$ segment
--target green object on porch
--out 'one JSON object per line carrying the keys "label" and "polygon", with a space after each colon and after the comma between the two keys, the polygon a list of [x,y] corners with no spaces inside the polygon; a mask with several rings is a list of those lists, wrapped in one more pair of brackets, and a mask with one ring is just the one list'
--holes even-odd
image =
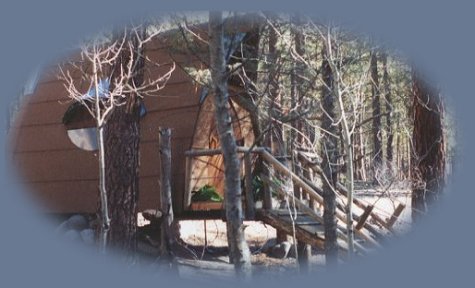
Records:
{"label": "green object on porch", "polygon": [[222,202],[223,198],[216,192],[216,188],[212,186],[207,184],[202,187],[197,191],[192,191],[193,196],[192,194],[191,200],[194,202],[201,202],[205,201],[218,202]]}
{"label": "green object on porch", "polygon": [[254,197],[254,201],[256,201],[263,200],[264,196],[264,184],[262,180],[259,176],[254,176],[252,180],[252,185]]}

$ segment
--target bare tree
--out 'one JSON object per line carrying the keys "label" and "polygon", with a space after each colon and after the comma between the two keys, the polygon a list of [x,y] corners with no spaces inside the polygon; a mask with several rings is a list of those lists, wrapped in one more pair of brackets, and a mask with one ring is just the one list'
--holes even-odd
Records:
{"label": "bare tree", "polygon": [[336,58],[334,54],[330,30],[326,39],[327,53],[328,62],[331,68],[333,75],[333,92],[337,101],[343,137],[343,145],[346,155],[346,168],[348,196],[346,209],[347,219],[347,227],[348,249],[350,258],[354,252],[353,218],[352,206],[353,206],[354,181],[353,164],[353,150],[351,137],[353,130],[348,121],[343,100],[343,90],[345,87],[341,77],[341,73],[336,64]]}
{"label": "bare tree", "polygon": [[[306,121],[302,116],[292,122],[290,153],[292,155],[293,169],[296,174],[302,177],[304,173],[302,165],[298,159],[297,148],[301,149],[306,146],[304,138],[304,133],[308,131],[306,128]],[[300,61],[294,61],[291,74],[291,109],[297,109],[297,105],[301,105],[305,92],[303,87],[304,83],[303,79],[305,65]],[[305,39],[302,30],[302,15],[296,14],[291,17],[293,29],[293,33],[295,53],[301,57],[305,56]],[[297,254],[299,266],[301,272],[308,272],[311,253],[311,246],[301,241],[297,241],[298,252]],[[304,196],[301,188],[296,185],[294,187],[294,193],[297,198],[302,199]]]}
{"label": "bare tree", "polygon": [[223,153],[225,169],[225,207],[226,213],[227,235],[230,251],[230,260],[235,266],[236,271],[240,277],[249,277],[251,272],[250,252],[244,236],[243,213],[241,197],[242,195],[240,181],[240,162],[237,153],[237,147],[233,131],[228,104],[229,97],[228,90],[228,74],[226,71],[226,64],[224,46],[224,36],[222,12],[213,11],[209,13],[209,34],[210,64],[212,83],[214,94],[216,110],[215,114],[220,143]]}
{"label": "bare tree", "polygon": [[338,253],[336,211],[336,194],[334,190],[337,183],[337,175],[338,171],[334,165],[337,161],[337,140],[338,142],[336,127],[332,122],[336,117],[335,108],[336,100],[333,93],[334,77],[329,61],[329,56],[328,47],[325,45],[322,51],[323,62],[322,63],[322,79],[325,84],[322,89],[322,109],[326,112],[322,122],[322,129],[326,130],[323,136],[322,155],[322,168],[326,181],[323,181],[324,201],[324,211],[325,247],[326,265],[329,267],[334,267],[337,265]]}
{"label": "bare tree", "polygon": [[[104,253],[109,244],[117,249],[135,250],[136,208],[138,192],[139,109],[142,97],[153,94],[162,89],[169,78],[175,66],[162,76],[156,79],[144,79],[143,72],[143,66],[146,59],[144,53],[144,44],[160,33],[160,29],[151,35],[145,35],[145,27],[138,26],[117,30],[110,36],[105,34],[97,37],[82,45],[80,54],[81,58],[80,63],[70,62],[63,66],[71,66],[66,69],[60,65],[62,79],[71,99],[86,109],[95,122],[97,131],[99,163],[100,217],[101,222],[100,245]],[[88,93],[81,92],[81,87],[88,87]]]}

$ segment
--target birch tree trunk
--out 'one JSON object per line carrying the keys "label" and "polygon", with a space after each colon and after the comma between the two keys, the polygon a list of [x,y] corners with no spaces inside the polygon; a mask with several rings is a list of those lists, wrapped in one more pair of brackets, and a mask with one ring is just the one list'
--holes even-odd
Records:
{"label": "birch tree trunk", "polygon": [[224,160],[225,170],[225,203],[226,215],[227,235],[230,252],[230,261],[235,264],[235,269],[239,277],[249,278],[251,271],[250,252],[244,236],[243,213],[241,197],[240,172],[240,163],[237,152],[237,148],[232,127],[231,117],[229,111],[229,98],[227,82],[228,78],[224,54],[223,39],[224,35],[223,26],[222,12],[213,11],[209,13],[209,30],[210,64],[211,74],[215,100],[216,111],[215,116]]}
{"label": "birch tree trunk", "polygon": [[107,239],[108,231],[110,227],[110,222],[108,204],[108,200],[106,187],[105,180],[105,167],[104,134],[104,126],[97,126],[97,135],[99,159],[99,179],[100,201],[100,207],[101,225],[99,235],[100,233],[100,240],[99,238],[101,252],[105,254],[107,249]]}
{"label": "birch tree trunk", "polygon": [[98,114],[95,119],[96,121],[97,134],[96,134],[98,146],[99,162],[99,181],[100,203],[100,219],[101,224],[99,234],[99,244],[101,252],[105,254],[107,249],[107,238],[110,227],[110,220],[108,204],[108,200],[106,184],[106,168],[105,157],[104,134],[104,124],[101,120],[100,113],[101,113],[100,106],[100,98],[98,86],[98,69],[96,61],[92,61],[93,69],[95,93],[95,107]]}

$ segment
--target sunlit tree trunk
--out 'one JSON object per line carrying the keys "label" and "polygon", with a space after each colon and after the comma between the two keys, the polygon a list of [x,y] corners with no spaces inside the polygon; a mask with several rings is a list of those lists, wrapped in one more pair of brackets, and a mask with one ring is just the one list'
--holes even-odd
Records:
{"label": "sunlit tree trunk", "polygon": [[230,260],[235,266],[236,271],[240,277],[249,277],[251,272],[250,252],[244,236],[243,215],[242,203],[241,198],[240,163],[237,152],[237,147],[232,127],[231,117],[229,112],[228,78],[225,61],[223,21],[221,12],[213,11],[209,13],[209,33],[210,65],[213,89],[214,93],[216,110],[215,114],[218,132],[224,160],[225,170],[225,204],[226,216],[227,236],[230,252]]}

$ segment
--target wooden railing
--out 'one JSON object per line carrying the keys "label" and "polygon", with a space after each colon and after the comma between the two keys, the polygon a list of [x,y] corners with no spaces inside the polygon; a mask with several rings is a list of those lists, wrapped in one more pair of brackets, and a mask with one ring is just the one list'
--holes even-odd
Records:
{"label": "wooden railing", "polygon": [[[260,154],[263,158],[281,173],[292,179],[294,184],[302,188],[307,195],[316,202],[323,206],[323,197],[319,194],[303,180],[284,165],[272,156],[273,155],[266,151],[264,151]],[[363,226],[360,230],[354,230],[355,234],[367,241],[375,246],[379,246],[378,242],[377,242]],[[348,221],[345,213],[339,209],[336,209],[336,217],[344,223]]]}
{"label": "wooden railing", "polygon": [[[291,179],[294,185],[299,186],[312,202],[320,204],[323,208],[324,204],[321,190],[304,178],[296,174],[278,160],[266,149],[262,147],[256,147],[251,149],[247,147],[238,147],[236,152],[243,154],[244,176],[244,193],[247,219],[254,219],[255,211],[255,206],[252,188],[252,167],[251,154],[257,154],[271,167],[282,175]],[[372,235],[375,235],[376,229],[367,219],[371,218],[377,223],[389,232],[404,208],[404,205],[399,205],[390,218],[384,220],[377,214],[373,210],[373,206],[353,197],[353,204],[364,212],[359,215],[354,214],[353,221],[354,233],[359,237],[374,246],[379,246],[379,244]],[[310,207],[292,194],[284,191],[278,185],[274,185],[268,175],[260,175],[266,184],[264,191],[264,209],[272,209],[271,200],[271,191],[273,190],[283,195],[292,197],[292,201],[300,210],[321,223],[323,223],[322,217],[317,214],[314,209]],[[190,159],[194,157],[207,156],[222,154],[221,149],[204,149],[202,150],[190,150],[185,152],[186,160],[186,177],[185,208],[191,205],[190,177],[191,173],[191,164]],[[336,210],[336,218],[341,221],[339,224],[339,235],[342,239],[346,239],[346,234],[342,232],[346,229],[342,223],[347,223],[347,217],[343,207],[338,206]],[[346,190],[343,185],[339,184],[335,188],[339,197],[346,198]],[[361,250],[365,249],[361,245],[357,244],[357,248]]]}

